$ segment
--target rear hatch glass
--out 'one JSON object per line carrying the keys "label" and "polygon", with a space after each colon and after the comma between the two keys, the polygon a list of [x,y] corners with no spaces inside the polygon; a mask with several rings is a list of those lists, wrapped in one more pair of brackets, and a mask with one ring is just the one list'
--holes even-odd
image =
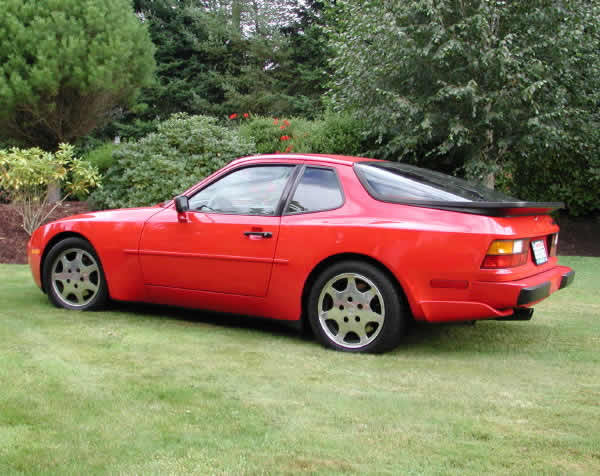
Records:
{"label": "rear hatch glass", "polygon": [[366,161],[354,164],[355,171],[362,184],[371,196],[380,201],[425,207],[496,216],[545,214],[563,206],[561,202],[526,202],[481,185],[441,173],[405,164],[383,161]]}

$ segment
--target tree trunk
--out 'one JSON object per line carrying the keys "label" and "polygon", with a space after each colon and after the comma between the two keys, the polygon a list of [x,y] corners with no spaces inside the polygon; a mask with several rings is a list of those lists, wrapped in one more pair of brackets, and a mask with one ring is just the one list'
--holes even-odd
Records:
{"label": "tree trunk", "polygon": [[61,199],[61,193],[60,184],[56,182],[55,182],[48,184],[48,192],[47,190],[48,198],[48,203],[53,204],[57,202]]}
{"label": "tree trunk", "polygon": [[495,187],[495,173],[493,172],[489,172],[484,178],[483,184],[487,187],[493,190]]}
{"label": "tree trunk", "polygon": [[241,11],[242,9],[240,0],[233,0],[232,7],[232,22],[235,29],[241,34]]}

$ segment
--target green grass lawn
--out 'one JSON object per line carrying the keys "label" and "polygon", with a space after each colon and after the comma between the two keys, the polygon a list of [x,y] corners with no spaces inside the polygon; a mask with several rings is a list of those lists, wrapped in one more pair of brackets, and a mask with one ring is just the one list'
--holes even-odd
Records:
{"label": "green grass lawn", "polygon": [[55,309],[33,283],[26,266],[0,264],[0,474],[291,474],[295,473],[460,474],[600,474],[600,258],[563,257],[560,261],[577,269],[575,283],[538,306],[532,322],[480,322],[476,325],[419,326],[411,331],[402,347],[382,356],[345,354],[324,350],[315,341],[301,337],[279,325],[253,320],[142,306],[116,305],[108,312],[82,313]]}

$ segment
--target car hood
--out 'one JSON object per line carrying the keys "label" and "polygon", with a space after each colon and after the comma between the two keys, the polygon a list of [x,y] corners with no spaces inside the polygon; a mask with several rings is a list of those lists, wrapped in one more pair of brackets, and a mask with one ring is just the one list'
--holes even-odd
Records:
{"label": "car hood", "polygon": [[64,224],[68,222],[118,222],[145,221],[153,215],[164,209],[160,207],[155,206],[151,207],[146,207],[119,209],[107,210],[90,212],[66,217],[49,223],[45,226],[56,224]]}

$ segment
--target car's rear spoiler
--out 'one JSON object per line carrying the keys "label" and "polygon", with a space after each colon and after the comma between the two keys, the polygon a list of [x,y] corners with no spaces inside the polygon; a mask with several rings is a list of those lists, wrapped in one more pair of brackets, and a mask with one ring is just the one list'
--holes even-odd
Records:
{"label": "car's rear spoiler", "polygon": [[392,201],[392,203],[453,211],[481,215],[503,217],[516,216],[539,215],[549,214],[564,207],[564,203],[560,202],[525,202],[521,201],[509,202],[480,202],[474,201],[460,202],[438,201],[419,201],[415,200],[403,201]]}

